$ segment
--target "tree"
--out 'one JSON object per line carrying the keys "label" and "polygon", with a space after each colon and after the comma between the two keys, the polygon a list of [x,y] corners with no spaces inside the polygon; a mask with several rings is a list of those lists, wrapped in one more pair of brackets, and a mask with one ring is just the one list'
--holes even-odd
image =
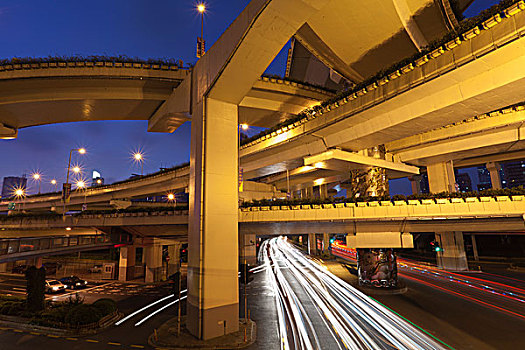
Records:
{"label": "tree", "polygon": [[28,310],[33,312],[40,311],[44,309],[45,292],[45,267],[37,268],[32,266],[27,269],[26,274],[27,285],[26,289],[27,293],[27,306]]}

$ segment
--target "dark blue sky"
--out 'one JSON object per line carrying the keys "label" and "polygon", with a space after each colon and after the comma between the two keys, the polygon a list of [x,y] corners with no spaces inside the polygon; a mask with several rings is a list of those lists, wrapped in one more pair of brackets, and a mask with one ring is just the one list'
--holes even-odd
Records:
{"label": "dark blue sky", "polygon": [[[185,62],[195,63],[195,41],[200,29],[200,19],[195,10],[196,1],[174,0],[98,0],[82,1],[60,0],[0,0],[0,58],[86,55],[124,55],[143,58],[168,58],[181,59]],[[72,148],[83,146],[87,148],[88,154],[82,157],[82,164],[87,171],[98,169],[109,183],[126,178],[133,172],[140,172],[139,168],[131,159],[131,151],[140,148],[145,152],[144,172],[154,172],[161,166],[169,166],[188,161],[189,155],[190,126],[187,122],[173,134],[150,134],[146,132],[147,122],[143,121],[113,122],[109,121],[60,124],[21,129],[17,140],[0,140],[0,179],[5,176],[16,176],[38,170],[44,175],[43,191],[51,190],[52,186],[47,183],[53,178],[63,182],[66,173],[68,152]],[[244,8],[250,0],[207,0],[208,11],[205,18],[205,38],[209,48]],[[269,73],[283,75],[286,56],[285,48],[269,69]],[[471,15],[498,1],[494,0],[477,0],[467,14]]]}

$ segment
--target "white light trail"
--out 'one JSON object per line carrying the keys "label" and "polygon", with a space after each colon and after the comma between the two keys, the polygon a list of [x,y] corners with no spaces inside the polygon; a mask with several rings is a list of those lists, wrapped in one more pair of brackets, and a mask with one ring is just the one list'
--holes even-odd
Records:
{"label": "white light trail", "polygon": [[181,297],[181,298],[169,303],[168,304],[153,312],[135,324],[135,326],[139,326],[140,325],[150,318],[157,314],[158,313],[171,306],[182,300],[187,298],[187,296],[186,296]]}
{"label": "white light trail", "polygon": [[[318,336],[323,330],[325,336],[332,337],[333,344],[337,344],[340,349],[345,348],[353,350],[370,349],[444,349],[441,344],[380,304],[332,274],[318,262],[308,258],[283,238],[274,238],[261,244],[260,257],[263,261],[275,294],[278,314],[281,349],[297,348],[302,349],[320,349]],[[325,327],[313,327],[310,317],[315,315],[323,320]],[[307,309],[305,297],[299,298],[298,291],[311,302]],[[330,345],[323,343],[323,347]]]}
{"label": "white light trail", "polygon": [[[116,327],[117,326],[141,312],[159,303],[175,296],[176,295],[169,295],[165,297],[147,305],[144,307],[134,312],[120,320],[115,323]],[[180,292],[183,293],[187,292],[187,289],[183,290]]]}

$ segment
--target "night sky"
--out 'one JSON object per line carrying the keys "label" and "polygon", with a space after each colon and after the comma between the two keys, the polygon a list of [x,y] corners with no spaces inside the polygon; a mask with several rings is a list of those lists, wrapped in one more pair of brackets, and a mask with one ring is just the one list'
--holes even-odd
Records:
{"label": "night sky", "polygon": [[[61,56],[120,55],[144,58],[168,58],[181,59],[186,63],[195,63],[195,41],[200,32],[200,18],[194,9],[197,2],[181,0],[98,0],[82,1],[60,0],[0,0],[0,58]],[[71,148],[86,147],[88,154],[76,157],[87,172],[85,177],[90,177],[91,171],[97,168],[108,183],[127,178],[133,173],[140,173],[140,167],[132,161],[131,152],[140,149],[145,153],[144,173],[155,172],[160,167],[167,167],[189,161],[190,124],[186,123],[173,134],[146,133],[147,121],[108,121],[59,124],[20,129],[16,140],[0,140],[0,182],[4,176],[18,176],[39,170],[43,175],[42,191],[55,190],[49,182],[54,177],[59,183],[65,180],[68,153]],[[206,46],[210,47],[244,8],[250,0],[208,0],[205,21],[205,32]],[[268,73],[283,75],[287,51],[285,47],[269,68]],[[466,14],[470,16],[493,4],[497,0],[476,0]],[[404,181],[396,181],[392,186],[392,193],[402,193],[410,189]],[[37,185],[29,183],[29,191],[35,193]],[[253,134],[259,131],[252,129],[247,134]]]}

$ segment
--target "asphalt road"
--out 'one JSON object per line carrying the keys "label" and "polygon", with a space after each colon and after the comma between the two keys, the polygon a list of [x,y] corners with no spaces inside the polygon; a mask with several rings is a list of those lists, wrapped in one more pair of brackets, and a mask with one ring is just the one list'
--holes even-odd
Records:
{"label": "asphalt road", "polygon": [[[135,325],[152,313],[176,299],[172,297],[154,305],[117,326],[112,327],[98,334],[84,337],[58,337],[32,332],[22,332],[8,328],[0,328],[0,350],[73,349],[151,349],[147,342],[148,337],[162,324],[177,314],[177,304],[168,307],[146,320],[141,325]],[[76,291],[59,294],[46,295],[46,299],[63,300],[73,294],[77,293],[89,303],[101,298],[111,298],[116,301],[120,312],[125,315],[129,315],[141,308],[170,295],[169,287],[165,284],[152,285],[133,283],[107,282],[89,283],[87,288]],[[25,283],[23,276],[10,275],[0,275],[0,294],[19,295],[26,293],[21,290]]]}

